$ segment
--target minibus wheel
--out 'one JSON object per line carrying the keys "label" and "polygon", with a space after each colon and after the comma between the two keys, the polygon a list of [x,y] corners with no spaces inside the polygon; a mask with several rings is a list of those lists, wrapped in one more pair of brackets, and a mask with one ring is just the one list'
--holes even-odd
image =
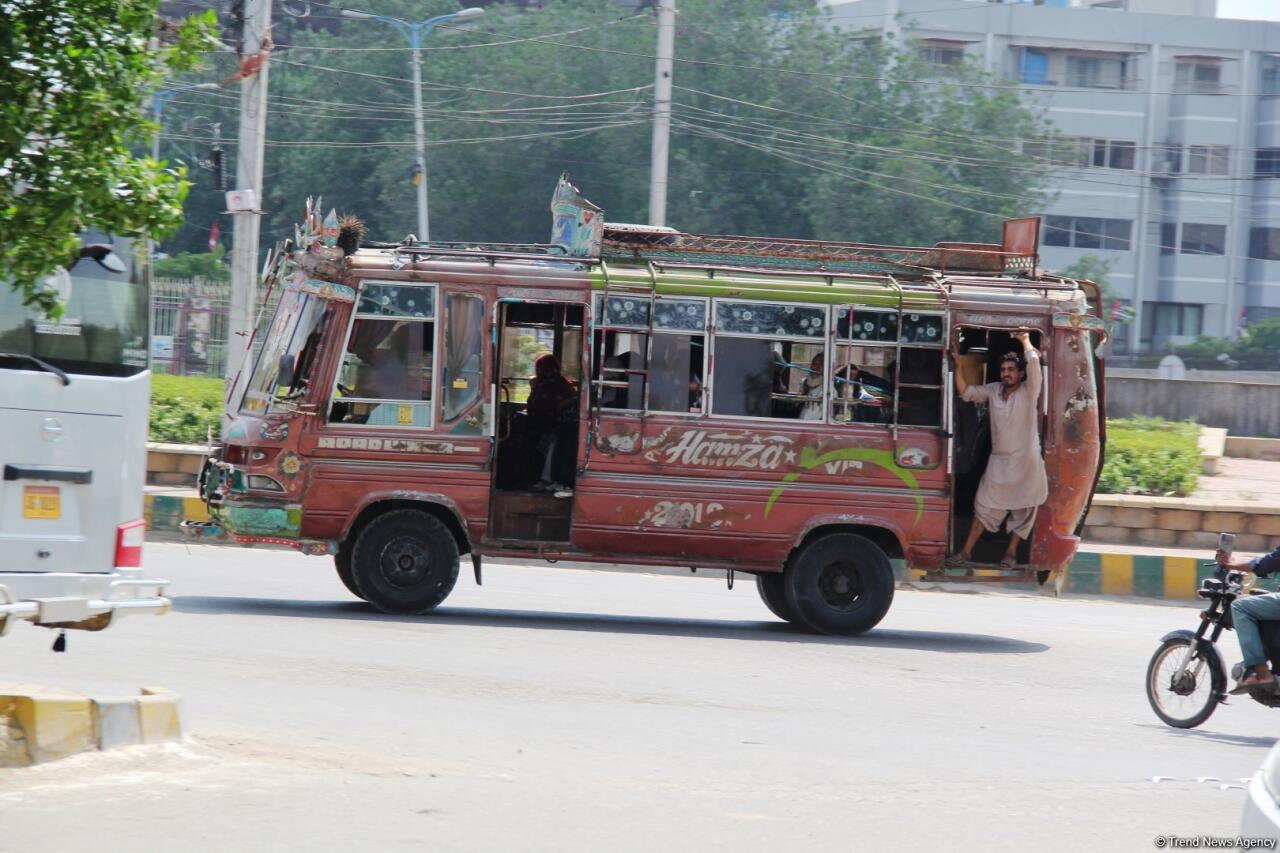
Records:
{"label": "minibus wheel", "polygon": [[339,545],[334,557],[336,573],[340,581],[347,590],[357,597],[361,596],[354,582],[352,574],[352,548],[350,540],[343,540]]}
{"label": "minibus wheel", "polygon": [[832,533],[809,542],[792,562],[784,574],[787,601],[794,613],[815,632],[836,635],[856,635],[869,630],[881,621],[888,610],[894,596],[894,577],[888,557],[875,543],[864,537],[853,533]]}
{"label": "minibus wheel", "polygon": [[780,572],[756,573],[756,584],[758,593],[766,606],[775,616],[790,623],[804,625],[803,621],[799,619],[787,600],[784,575]]}
{"label": "minibus wheel", "polygon": [[443,601],[454,587],[459,572],[459,552],[452,534],[442,522],[428,513],[413,509],[401,509],[388,512],[371,520],[357,536],[352,554],[352,575],[358,596],[386,613],[415,614],[431,610]]}

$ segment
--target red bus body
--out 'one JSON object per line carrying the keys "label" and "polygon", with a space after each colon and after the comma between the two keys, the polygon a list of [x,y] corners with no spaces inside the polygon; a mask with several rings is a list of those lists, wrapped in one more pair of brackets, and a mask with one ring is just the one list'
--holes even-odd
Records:
{"label": "red bus body", "polygon": [[[282,312],[303,312],[313,325],[306,347],[267,340],[249,391],[241,384],[219,449],[205,469],[203,488],[223,529],[239,541],[286,543],[311,554],[334,554],[346,572],[362,530],[382,514],[411,508],[445,525],[462,555],[495,556],[729,569],[756,574],[783,573],[812,541],[835,534],[856,534],[905,564],[910,577],[974,581],[1046,579],[1069,564],[1099,469],[1102,451],[1100,322],[1088,309],[1092,285],[1036,273],[1033,259],[1014,270],[1027,248],[971,245],[895,251],[896,273],[839,273],[828,263],[757,269],[737,250],[730,262],[713,263],[686,247],[668,266],[656,261],[675,239],[663,231],[643,253],[625,231],[604,246],[614,257],[563,258],[528,247],[363,248],[349,254],[319,243],[277,257]],[[980,445],[959,420],[950,370],[943,365],[936,424],[902,425],[906,383],[892,424],[721,416],[706,411],[719,399],[714,381],[694,412],[618,411],[601,406],[601,347],[610,332],[601,307],[614,293],[647,302],[650,313],[665,299],[711,316],[721,302],[818,306],[826,324],[811,346],[836,356],[845,317],[878,312],[904,329],[916,308],[944,333],[915,355],[932,366],[946,342],[962,335],[992,351],[1012,330],[1031,329],[1046,362],[1041,432],[1050,489],[1023,562],[1015,571],[987,565],[947,570],[943,559],[962,539],[972,511],[958,495],[973,486]],[[510,377],[500,376],[508,335],[519,323],[551,343],[580,387],[572,497],[562,499],[499,487],[503,449],[521,406],[509,401]],[[410,330],[431,352],[413,403],[391,406],[390,424],[344,422],[334,413],[359,408],[342,395],[360,315],[372,329],[378,308],[366,295],[397,287],[431,303],[435,313]],[[707,379],[730,376],[729,349],[713,316],[697,338]],[[287,392],[258,377],[280,348],[307,377]],[[886,247],[857,247],[857,258],[885,261]],[[835,250],[791,240],[801,255]],[[652,319],[632,340],[657,341]],[[898,342],[882,341],[880,358],[893,357]],[[988,354],[965,356],[979,372]],[[906,375],[901,347],[891,367]],[[451,411],[451,393],[465,403]]]}

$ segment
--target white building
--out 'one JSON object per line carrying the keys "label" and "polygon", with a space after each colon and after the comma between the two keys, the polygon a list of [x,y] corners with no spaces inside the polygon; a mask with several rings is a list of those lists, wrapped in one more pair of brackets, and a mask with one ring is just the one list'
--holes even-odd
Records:
{"label": "white building", "polygon": [[1245,316],[1249,321],[1280,315],[1280,23],[1215,18],[1215,0],[1039,0],[1035,3],[970,0],[827,0],[836,25],[859,34],[878,30],[919,44],[927,59],[941,66],[969,59],[1040,96],[1058,130],[1072,141],[1064,146],[1023,152],[1053,158],[1064,165],[1055,174],[1057,200],[1043,212],[1042,265],[1060,270],[1088,253],[1112,263],[1108,277],[1115,296],[1132,306],[1137,317],[1119,336],[1117,351],[1138,351],[1189,340],[1198,334],[1234,336]]}

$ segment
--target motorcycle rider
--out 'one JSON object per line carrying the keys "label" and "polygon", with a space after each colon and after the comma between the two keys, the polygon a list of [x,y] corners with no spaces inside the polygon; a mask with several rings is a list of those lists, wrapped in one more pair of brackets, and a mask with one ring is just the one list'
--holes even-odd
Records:
{"label": "motorcycle rider", "polygon": [[[1234,695],[1244,694],[1249,688],[1275,685],[1275,679],[1268,665],[1259,627],[1258,621],[1280,621],[1280,592],[1257,595],[1246,595],[1238,598],[1231,604],[1233,621],[1244,659],[1244,673],[1238,684],[1229,692]],[[1251,572],[1261,578],[1280,571],[1280,546],[1269,554],[1233,564],[1225,551],[1218,550],[1215,556],[1216,562],[1226,570]]]}

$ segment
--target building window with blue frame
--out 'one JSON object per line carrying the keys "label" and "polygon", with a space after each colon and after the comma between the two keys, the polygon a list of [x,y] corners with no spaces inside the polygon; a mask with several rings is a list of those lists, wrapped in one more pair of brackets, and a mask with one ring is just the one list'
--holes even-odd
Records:
{"label": "building window with blue frame", "polygon": [[1048,53],[1042,50],[1027,48],[1022,51],[1020,65],[1020,79],[1022,83],[1036,85],[1049,85],[1048,76],[1049,58]]}

